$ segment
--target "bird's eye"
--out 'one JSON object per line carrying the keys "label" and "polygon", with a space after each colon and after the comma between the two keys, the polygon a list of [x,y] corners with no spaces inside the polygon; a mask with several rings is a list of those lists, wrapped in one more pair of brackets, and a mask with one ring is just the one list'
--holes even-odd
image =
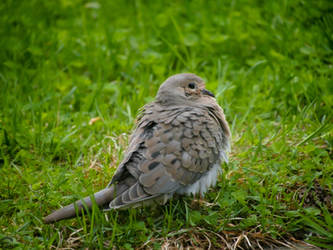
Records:
{"label": "bird's eye", "polygon": [[192,82],[188,84],[188,87],[191,89],[195,89],[196,86],[195,83]]}

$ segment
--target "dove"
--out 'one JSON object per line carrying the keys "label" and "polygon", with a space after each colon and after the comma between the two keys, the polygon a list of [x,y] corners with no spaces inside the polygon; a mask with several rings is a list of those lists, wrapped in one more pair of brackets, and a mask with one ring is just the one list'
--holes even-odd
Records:
{"label": "dove", "polygon": [[[135,128],[130,138],[128,148],[111,181],[106,188],[94,194],[94,198],[98,206],[105,211],[116,209],[123,209],[153,204],[164,204],[174,195],[204,195],[208,189],[216,184],[218,176],[222,170],[221,163],[228,162],[228,153],[230,149],[230,141],[231,133],[223,111],[210,91],[206,90],[204,81],[197,75],[190,73],[181,73],[169,77],[160,87],[154,101],[144,106],[138,116]],[[59,209],[44,218],[44,223],[53,223],[60,220],[72,218],[83,213],[87,209],[91,209],[92,201],[90,196]]]}

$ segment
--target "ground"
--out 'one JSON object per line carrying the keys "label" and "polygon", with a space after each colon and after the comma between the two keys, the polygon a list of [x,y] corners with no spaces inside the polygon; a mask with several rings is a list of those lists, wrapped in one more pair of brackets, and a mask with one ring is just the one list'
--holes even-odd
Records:
{"label": "ground", "polygon": [[[80,0],[26,1],[5,0],[0,3],[0,214],[0,248],[155,248],[165,247],[238,248],[290,247],[296,245],[329,248],[333,245],[333,166],[332,162],[333,74],[333,6],[330,0],[306,1],[302,0],[254,1],[237,0],[231,1],[87,1]],[[52,225],[43,225],[42,218],[51,211],[105,187],[121,160],[139,108],[154,98],[159,86],[168,76],[182,72],[193,72],[205,79],[208,89],[216,94],[217,100],[224,110],[232,131],[232,148],[229,164],[222,164],[223,172],[216,186],[204,197],[189,197],[171,200],[168,205],[102,213],[95,209],[83,218],[77,218]]]}

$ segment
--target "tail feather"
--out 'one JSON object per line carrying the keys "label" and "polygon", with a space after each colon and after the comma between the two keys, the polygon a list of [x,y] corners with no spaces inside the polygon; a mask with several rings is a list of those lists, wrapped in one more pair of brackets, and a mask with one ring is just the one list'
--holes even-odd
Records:
{"label": "tail feather", "polygon": [[[93,203],[92,202],[90,197],[89,196],[84,198],[82,203],[82,200],[79,200],[73,203],[55,211],[49,215],[45,217],[44,218],[44,223],[48,224],[49,223],[53,223],[59,221],[59,220],[68,219],[72,218],[76,216],[76,208],[74,207],[77,207],[77,211],[79,215],[81,215],[85,208],[91,209]],[[114,187],[112,186],[110,187],[102,190],[94,194],[94,197],[97,205],[100,207],[109,203],[113,200],[114,196]]]}

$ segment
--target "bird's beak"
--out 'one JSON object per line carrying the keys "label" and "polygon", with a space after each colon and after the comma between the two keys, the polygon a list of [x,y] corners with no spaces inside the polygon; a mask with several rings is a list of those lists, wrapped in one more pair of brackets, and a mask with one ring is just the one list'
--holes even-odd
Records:
{"label": "bird's beak", "polygon": [[213,97],[215,97],[215,95],[209,91],[205,89],[202,89],[201,93],[202,91],[202,94],[207,95]]}

